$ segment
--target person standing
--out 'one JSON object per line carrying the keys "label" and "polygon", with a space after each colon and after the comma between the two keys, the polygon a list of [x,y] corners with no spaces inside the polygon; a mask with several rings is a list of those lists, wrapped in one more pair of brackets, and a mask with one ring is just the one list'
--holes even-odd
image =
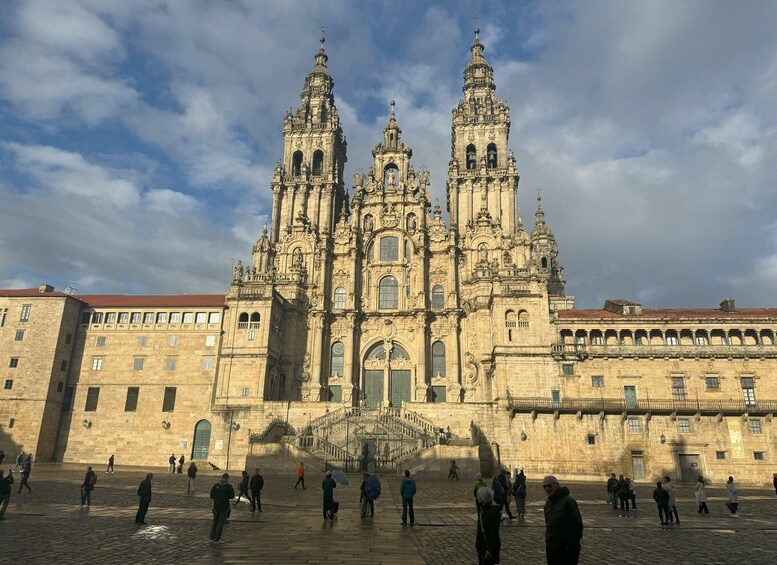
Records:
{"label": "person standing", "polygon": [[553,476],[547,476],[543,479],[542,487],[547,495],[544,511],[546,530],[545,538],[546,544],[546,556],[548,565],[576,565],[579,560],[583,530],[583,523],[577,503],[569,494],[568,488],[560,486],[557,479]]}
{"label": "person standing", "polygon": [[81,505],[82,509],[85,505],[89,509],[91,505],[91,492],[94,488],[96,483],[97,477],[96,473],[93,471],[91,466],[88,466],[81,488]]}
{"label": "person standing", "polygon": [[296,491],[298,485],[301,484],[304,491],[305,487],[304,482],[304,463],[300,461],[297,471],[298,480],[295,484],[295,489]]}
{"label": "person standing", "polygon": [[333,492],[336,487],[336,483],[332,476],[332,472],[328,470],[325,474],[325,477],[322,482],[323,500],[323,516],[325,521],[330,520],[334,521],[334,516],[335,512],[334,505],[334,494]]}
{"label": "person standing", "polygon": [[251,512],[255,511],[262,512],[261,501],[261,491],[264,485],[264,480],[257,467],[250,481],[251,503]]}
{"label": "person standing", "polygon": [[0,448],[0,465],[2,465],[5,455],[4,450]]}
{"label": "person standing", "polygon": [[23,468],[24,458],[24,453],[23,451],[18,454],[16,458],[14,467],[11,470],[12,473],[18,469],[22,469]]}
{"label": "person standing", "polygon": [[113,453],[109,458],[106,471],[106,474],[110,472],[110,473],[114,473],[114,465],[115,457]]}
{"label": "person standing", "polygon": [[669,494],[669,500],[668,504],[669,510],[669,522],[680,524],[679,516],[677,510],[675,503],[676,503],[676,498],[674,486],[669,476],[664,476],[664,488]]}
{"label": "person standing", "polygon": [[773,485],[775,489],[775,493],[777,494],[777,473],[774,473],[773,476]]}
{"label": "person standing", "polygon": [[662,486],[661,481],[657,481],[657,487],[653,493],[653,497],[656,502],[661,526],[669,524],[669,505],[670,495]]}
{"label": "person standing", "polygon": [[626,480],[628,484],[628,497],[631,503],[631,508],[635,511],[637,511],[636,500],[636,485],[631,479],[627,477]]}
{"label": "person standing", "polygon": [[185,462],[185,458],[183,454],[182,453],[180,457],[178,460],[178,467],[177,472],[178,474],[182,474],[182,469]]}
{"label": "person standing", "polygon": [[371,476],[366,471],[363,475],[363,481],[360,486],[360,501],[361,517],[363,518],[367,517],[367,509],[369,505],[370,512],[369,516],[372,517],[374,514],[374,502],[368,495],[366,491],[366,487],[367,479]]}
{"label": "person standing", "polygon": [[505,508],[507,514],[511,520],[516,519],[511,513],[510,508],[506,505],[507,501],[508,486],[506,480],[506,472],[503,468],[493,479],[491,488],[494,492],[493,497],[493,502],[500,507],[500,511]]}
{"label": "person standing", "polygon": [[702,476],[699,474],[695,488],[695,495],[698,505],[698,513],[709,513],[707,505],[707,500],[704,481]]}
{"label": "person standing", "polygon": [[195,481],[198,469],[194,461],[190,461],[190,466],[187,471],[188,482],[186,494],[195,492]]}
{"label": "person standing", "polygon": [[455,460],[451,460],[449,464],[449,470],[448,479],[453,480],[453,479],[458,480],[458,467]]}
{"label": "person standing", "polygon": [[498,505],[493,503],[494,491],[487,487],[481,487],[476,493],[478,515],[475,546],[478,558],[478,565],[487,565],[498,564],[500,560],[501,543],[499,532],[501,517],[501,511]]}
{"label": "person standing", "polygon": [[171,473],[175,473],[176,461],[176,457],[172,453],[168,460],[169,466],[169,472]]}
{"label": "person standing", "polygon": [[13,471],[10,469],[8,475],[4,475],[4,472],[0,468],[0,520],[5,520],[4,516],[10,500],[12,492],[12,485],[14,481],[13,475]]}
{"label": "person standing", "polygon": [[137,491],[137,494],[139,498],[139,507],[135,519],[135,524],[146,524],[145,517],[148,510],[152,495],[152,491],[151,482],[153,478],[153,473],[148,473],[145,478],[140,484]]}
{"label": "person standing", "polygon": [[407,526],[408,513],[409,515],[410,525],[414,526],[414,515],[413,500],[417,490],[415,480],[410,477],[410,470],[404,470],[404,477],[401,482],[400,488],[400,492],[402,500],[402,525]]}
{"label": "person standing", "polygon": [[250,501],[251,497],[248,491],[250,478],[249,477],[247,471],[243,470],[241,473],[241,481],[238,487],[239,491],[237,498],[234,504],[235,509],[238,505],[242,496],[245,496],[246,500]]}
{"label": "person standing", "polygon": [[513,484],[513,495],[515,499],[518,520],[523,520],[525,516],[525,501],[527,492],[526,489],[526,484],[525,475],[521,472],[516,478]]}
{"label": "person standing", "polygon": [[32,461],[31,459],[33,455],[29,454],[23,464],[22,469],[21,476],[21,480],[18,492],[21,493],[24,486],[31,492],[31,488],[28,482],[31,473]]}
{"label": "person standing", "polygon": [[620,502],[620,511],[629,511],[629,497],[628,484],[626,480],[622,474],[619,476],[617,488],[617,496]]}
{"label": "person standing", "polygon": [[729,476],[726,485],[726,489],[729,501],[726,505],[730,512],[732,517],[740,517],[737,515],[738,507],[738,495],[734,484],[734,480],[732,476]]}
{"label": "person standing", "polygon": [[607,495],[611,502],[613,510],[617,510],[617,498],[618,500],[617,492],[618,480],[613,472],[607,482]]}
{"label": "person standing", "polygon": [[213,501],[213,519],[210,534],[210,543],[223,543],[221,539],[224,525],[230,513],[230,500],[235,497],[234,489],[229,482],[229,473],[224,473],[221,478],[212,488],[210,492],[210,497]]}
{"label": "person standing", "polygon": [[482,474],[478,473],[476,476],[476,480],[474,484],[473,497],[475,498],[476,506],[476,510],[480,509],[479,508],[477,500],[477,493],[479,489],[488,486],[486,482],[482,479]]}

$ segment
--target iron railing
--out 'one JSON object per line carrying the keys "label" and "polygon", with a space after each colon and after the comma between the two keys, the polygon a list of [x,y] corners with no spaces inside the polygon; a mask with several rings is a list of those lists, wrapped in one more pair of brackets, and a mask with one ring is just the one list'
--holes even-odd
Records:
{"label": "iron railing", "polygon": [[528,412],[532,411],[551,412],[602,412],[619,413],[623,412],[644,413],[679,413],[694,414],[698,413],[721,414],[763,414],[777,412],[777,400],[763,400],[747,403],[743,400],[711,400],[689,399],[683,400],[661,399],[645,399],[633,400],[606,398],[595,399],[575,398],[566,398],[557,401],[547,397],[517,398],[510,397],[508,401],[508,409],[514,412]]}

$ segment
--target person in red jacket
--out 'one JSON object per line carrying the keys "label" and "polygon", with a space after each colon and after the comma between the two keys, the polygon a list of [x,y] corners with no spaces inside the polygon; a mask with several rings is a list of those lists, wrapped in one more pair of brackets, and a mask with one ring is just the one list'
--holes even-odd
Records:
{"label": "person in red jacket", "polygon": [[303,490],[305,489],[304,480],[304,466],[303,462],[300,462],[297,471],[298,480],[294,487],[296,491],[298,485],[301,483],[302,485]]}

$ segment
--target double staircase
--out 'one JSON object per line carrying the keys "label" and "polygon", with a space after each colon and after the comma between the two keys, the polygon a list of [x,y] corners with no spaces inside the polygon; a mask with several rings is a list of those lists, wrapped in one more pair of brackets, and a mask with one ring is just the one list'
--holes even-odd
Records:
{"label": "double staircase", "polygon": [[327,466],[344,469],[348,472],[362,471],[375,472],[394,472],[403,461],[437,444],[439,440],[438,429],[430,421],[416,413],[402,408],[383,408],[345,407],[326,414],[314,420],[298,434],[289,438],[290,442],[312,455],[324,461]]}

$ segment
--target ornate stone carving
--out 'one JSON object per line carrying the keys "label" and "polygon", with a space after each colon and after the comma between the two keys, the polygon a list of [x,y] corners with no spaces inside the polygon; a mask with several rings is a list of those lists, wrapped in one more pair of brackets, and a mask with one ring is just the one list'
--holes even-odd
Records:
{"label": "ornate stone carving", "polygon": [[473,354],[468,351],[465,356],[465,364],[466,370],[465,374],[467,382],[473,385],[478,382],[478,377],[479,369],[477,363]]}

